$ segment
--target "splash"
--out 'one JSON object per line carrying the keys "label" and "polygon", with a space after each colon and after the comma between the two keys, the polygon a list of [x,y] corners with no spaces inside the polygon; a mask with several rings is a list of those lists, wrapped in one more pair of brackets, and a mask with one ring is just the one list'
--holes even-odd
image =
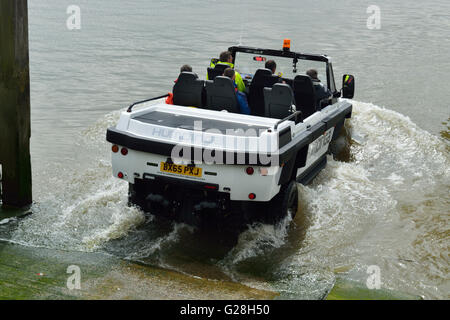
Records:
{"label": "splash", "polygon": [[32,208],[33,214],[20,222],[11,240],[20,243],[27,245],[78,251],[92,251],[98,248],[107,241],[125,236],[128,232],[141,224],[144,220],[143,213],[136,208],[127,206],[127,186],[122,182],[110,177],[110,171],[98,167],[96,172],[90,170],[80,177],[73,178],[65,189],[39,201]]}
{"label": "splash", "polygon": [[364,283],[367,277],[366,270],[369,265],[379,265],[382,271],[384,287],[430,297],[440,297],[447,291],[445,281],[449,263],[441,252],[447,252],[448,226],[449,184],[449,158],[445,143],[439,138],[421,129],[408,118],[396,112],[367,103],[353,101],[354,109],[352,119],[345,124],[351,135],[351,162],[340,162],[328,157],[328,165],[309,186],[299,186],[300,209],[294,222],[297,227],[254,225],[240,236],[238,244],[221,263],[232,278],[257,287],[262,284],[248,279],[249,274],[271,280],[271,285],[285,297],[292,298],[319,299],[323,296],[334,282],[334,270],[345,269],[348,276]]}
{"label": "splash", "polygon": [[131,253],[128,254],[125,259],[135,261],[146,262],[147,258],[151,258],[161,251],[167,249],[178,242],[183,231],[187,231],[189,233],[194,233],[194,228],[185,224],[181,223],[173,223],[173,227],[172,231],[159,237],[155,239],[147,239],[151,241],[142,241],[139,244],[135,245]]}
{"label": "splash", "polygon": [[449,155],[446,149],[446,144],[439,138],[421,129],[407,117],[394,111],[366,103],[355,102],[353,118],[349,123],[352,131],[352,138],[357,142],[352,149],[356,162],[361,164],[380,179],[387,179],[392,173],[404,178],[404,184],[408,184],[408,188],[423,188],[423,184],[434,184],[442,179],[448,180],[450,176]]}
{"label": "splash", "polygon": [[289,226],[292,219],[289,215],[276,224],[272,225],[257,223],[250,225],[247,230],[240,234],[237,245],[231,250],[225,260],[227,264],[237,264],[251,258],[268,254],[275,249],[282,247],[285,243],[288,232]]}
{"label": "splash", "polygon": [[354,112],[352,118],[347,124],[353,141],[351,151],[354,161],[349,163],[337,162],[329,158],[328,165],[310,185],[300,187],[300,198],[302,209],[310,225],[296,252],[284,261],[276,272],[278,280],[274,285],[281,291],[306,297],[310,294],[310,289],[306,292],[301,288],[314,286],[306,275],[316,275],[328,280],[335,270],[344,267],[349,270],[348,275],[363,282],[367,279],[366,269],[370,265],[379,265],[382,271],[383,286],[432,298],[443,297],[448,289],[446,282],[448,262],[442,252],[448,252],[448,240],[449,170],[449,158],[445,143],[439,138],[421,129],[406,117],[396,112],[367,103],[354,102]]}
{"label": "splash", "polygon": [[[294,222],[287,218],[276,225],[254,224],[239,236],[238,243],[217,264],[231,278],[255,287],[274,287],[288,297],[320,298],[334,281],[334,270],[344,269],[355,278],[364,281],[366,267],[373,264],[380,265],[385,286],[429,297],[443,297],[448,290],[445,284],[448,267],[446,253],[448,249],[448,217],[450,177],[448,147],[444,140],[421,129],[408,118],[396,112],[370,104],[354,101],[353,117],[345,124],[351,136],[351,162],[340,162],[328,157],[328,165],[309,186],[299,186],[300,209]],[[126,248],[133,250],[122,256],[137,261],[169,254],[184,238],[186,230],[190,235],[196,231],[175,223],[170,230],[149,230],[145,236],[139,236],[139,227],[152,229],[153,219],[145,226],[143,212],[127,205],[127,184],[112,177],[108,146],[104,141],[106,128],[117,122],[120,112],[112,112],[82,133],[77,142],[81,152],[98,151],[83,169],[60,167],[41,173],[49,176],[46,182],[49,191],[40,196],[33,208],[33,215],[6,225],[15,227],[9,240],[23,244],[70,250],[93,251],[113,243],[115,239],[126,239]]]}
{"label": "splash", "polygon": [[106,128],[118,120],[120,112],[113,112],[100,120],[90,128],[74,139],[79,151],[91,155],[89,164],[75,164],[53,165],[39,176],[39,184],[46,184],[40,188],[40,195],[33,205],[32,210],[33,214],[19,222],[11,237],[6,240],[29,246],[35,246],[76,251],[94,251],[101,247],[110,240],[123,237],[143,223],[145,219],[143,213],[135,207],[130,207],[127,202],[128,184],[112,177],[108,151],[106,149],[93,157],[91,150],[107,145],[104,140]]}

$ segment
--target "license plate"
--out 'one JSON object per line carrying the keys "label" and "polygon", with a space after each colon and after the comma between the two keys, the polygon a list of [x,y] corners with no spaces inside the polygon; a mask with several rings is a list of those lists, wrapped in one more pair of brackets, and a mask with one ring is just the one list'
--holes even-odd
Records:
{"label": "license plate", "polygon": [[174,164],[170,163],[162,162],[160,164],[160,171],[170,173],[182,175],[187,176],[198,177],[202,177],[202,168],[195,167],[183,165]]}

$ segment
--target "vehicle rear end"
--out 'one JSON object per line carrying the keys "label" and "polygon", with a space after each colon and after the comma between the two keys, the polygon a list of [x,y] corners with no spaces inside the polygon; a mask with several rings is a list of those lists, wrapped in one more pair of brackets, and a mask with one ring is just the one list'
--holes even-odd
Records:
{"label": "vehicle rear end", "polygon": [[286,121],[279,125],[280,120],[237,114],[160,104],[130,113],[124,111],[116,127],[108,129],[107,140],[112,143],[112,164],[114,176],[128,182],[130,186],[129,196],[130,202],[151,213],[191,222],[209,217],[225,216],[233,214],[234,208],[254,202],[266,203],[276,196],[280,190],[279,182],[284,163],[280,163],[279,146],[291,140],[294,121]]}

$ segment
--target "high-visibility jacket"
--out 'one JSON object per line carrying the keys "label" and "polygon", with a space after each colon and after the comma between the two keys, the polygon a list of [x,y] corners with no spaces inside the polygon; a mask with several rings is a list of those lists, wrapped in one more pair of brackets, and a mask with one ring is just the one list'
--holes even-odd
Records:
{"label": "high-visibility jacket", "polygon": [[[235,72],[235,84],[236,84],[239,91],[244,92],[245,92],[246,88],[241,75],[236,71]],[[213,68],[217,65],[215,64],[225,64],[229,66],[234,69],[234,64],[232,63],[219,61],[215,59],[212,59],[210,65],[211,68]],[[207,78],[208,80],[208,76],[207,74]]]}

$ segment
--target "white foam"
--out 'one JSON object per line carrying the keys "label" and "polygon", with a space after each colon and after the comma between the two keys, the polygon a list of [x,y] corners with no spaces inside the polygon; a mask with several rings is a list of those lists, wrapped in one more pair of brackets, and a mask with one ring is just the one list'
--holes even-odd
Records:
{"label": "white foam", "polygon": [[[329,157],[328,165],[309,186],[299,186],[300,215],[304,215],[306,227],[304,236],[297,236],[298,229],[289,227],[292,223],[288,217],[277,225],[254,224],[238,238],[238,243],[220,263],[226,272],[233,278],[240,278],[234,266],[251,262],[253,258],[269,256],[285,248],[286,243],[297,246],[296,251],[279,264],[278,273],[296,281],[301,281],[304,288],[314,288],[318,281],[330,282],[330,275],[335,268],[343,265],[356,266],[354,270],[362,270],[370,263],[380,263],[387,270],[385,276],[395,288],[412,282],[416,288],[424,288],[431,295],[444,275],[443,269],[447,264],[439,258],[446,241],[433,239],[434,234],[444,234],[448,219],[443,216],[450,183],[449,155],[446,144],[439,138],[421,129],[408,118],[396,112],[367,103],[353,101],[354,106],[352,119],[347,122],[353,142],[351,152],[356,161],[347,163],[334,161]],[[47,171],[48,183],[54,190],[41,196],[33,207],[33,215],[19,222],[11,241],[22,244],[74,250],[92,251],[113,239],[124,237],[145,221],[142,212],[127,205],[127,184],[111,176],[108,145],[105,141],[106,128],[118,121],[119,111],[108,115],[82,134],[79,153],[84,148],[101,150],[91,164],[80,172],[67,167],[60,167]],[[173,230],[165,235],[158,236],[144,245],[139,245],[128,259],[142,259],[165,250],[179,241],[182,230],[187,230],[184,225],[175,224]],[[409,277],[397,262],[398,258],[414,261],[422,256],[438,257],[431,262],[426,262]],[[277,283],[279,291],[292,290],[288,281]]]}
{"label": "white foam", "polygon": [[0,225],[8,224],[9,223],[18,220],[15,218],[6,218],[2,220],[0,220]]}
{"label": "white foam", "polygon": [[142,259],[147,258],[153,255],[157,252],[179,241],[180,231],[186,230],[191,233],[194,232],[194,228],[185,224],[181,223],[173,223],[173,229],[171,232],[151,241],[139,245],[139,250],[135,250],[125,258],[127,259],[136,261]]}
{"label": "white foam", "polygon": [[444,179],[449,183],[450,175],[450,161],[446,146],[441,139],[421,129],[407,117],[397,112],[370,104],[354,101],[352,120],[348,123],[352,129],[352,136],[359,136],[358,144],[353,144],[352,153],[355,157],[357,163],[360,163],[375,176],[382,178],[396,177],[397,182],[403,179],[409,188],[414,187],[423,188],[424,183],[431,184]]}
{"label": "white foam", "polygon": [[33,214],[20,222],[11,240],[25,242],[31,245],[74,250],[93,251],[107,241],[124,236],[131,230],[141,224],[144,220],[142,212],[134,207],[127,207],[127,184],[111,177],[110,168],[106,168],[100,163],[96,168],[92,168],[83,174],[68,180],[69,185],[55,185],[63,189],[58,190],[37,202],[32,208]]}
{"label": "white foam", "polygon": [[275,249],[282,247],[285,243],[292,217],[288,215],[278,223],[274,225],[259,223],[255,223],[249,226],[248,230],[244,231],[239,237],[237,245],[232,249],[224,260],[224,264],[236,264],[250,258],[266,254]]}

